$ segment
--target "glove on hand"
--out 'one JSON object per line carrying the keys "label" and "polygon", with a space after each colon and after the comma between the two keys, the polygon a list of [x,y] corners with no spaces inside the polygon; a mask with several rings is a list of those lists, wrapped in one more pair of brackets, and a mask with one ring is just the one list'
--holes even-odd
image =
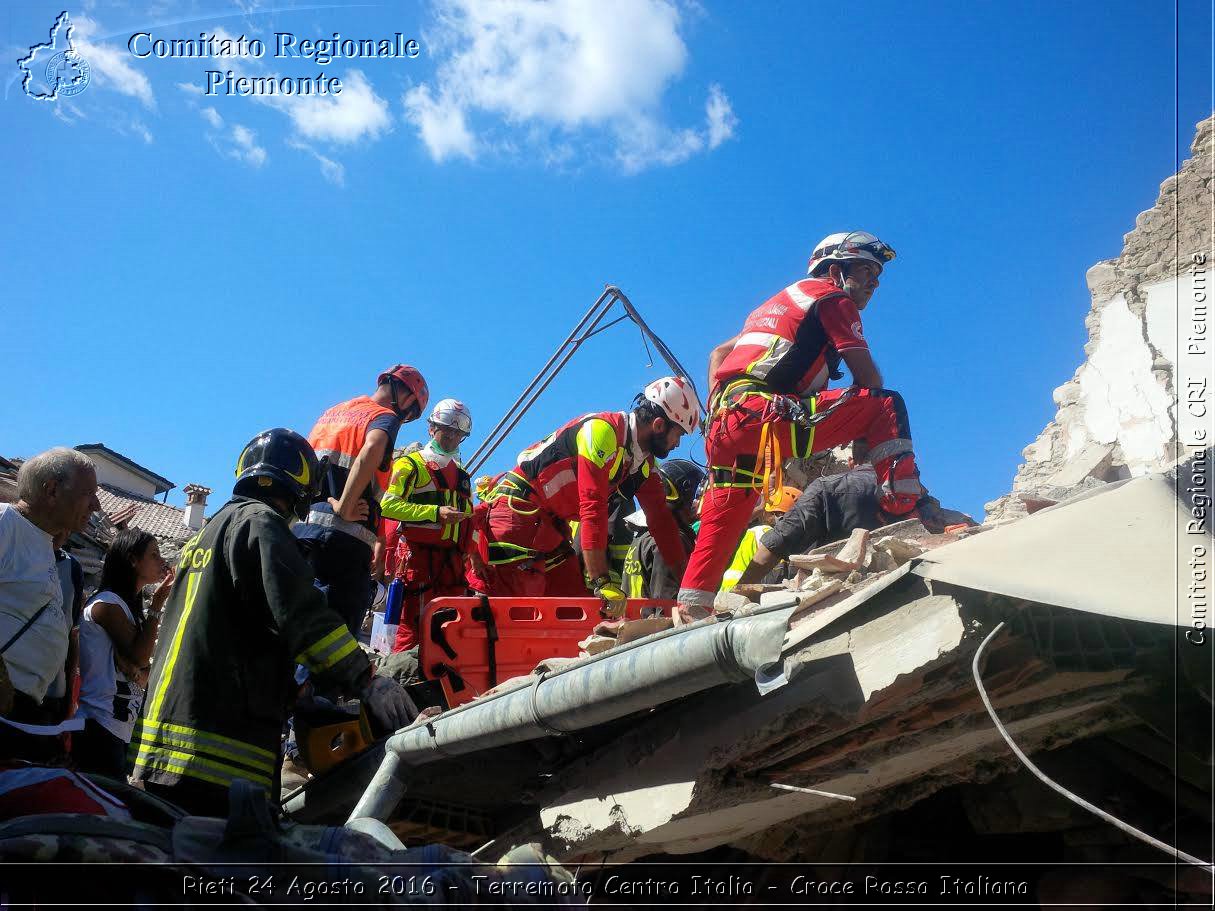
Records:
{"label": "glove on hand", "polygon": [[621,585],[608,579],[604,580],[596,580],[593,593],[604,601],[604,605],[601,609],[601,614],[607,619],[618,619],[624,615],[626,607],[627,597]]}
{"label": "glove on hand", "polygon": [[362,700],[370,715],[387,730],[394,732],[408,724],[418,714],[418,710],[405,690],[389,677],[373,676],[361,695]]}

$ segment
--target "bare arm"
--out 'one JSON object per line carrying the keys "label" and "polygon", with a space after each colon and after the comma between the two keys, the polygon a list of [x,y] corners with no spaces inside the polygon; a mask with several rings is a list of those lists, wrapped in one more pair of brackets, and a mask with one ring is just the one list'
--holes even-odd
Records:
{"label": "bare arm", "polygon": [[159,614],[150,614],[141,630],[129,621],[119,605],[106,602],[97,602],[92,607],[92,617],[106,632],[113,644],[117,656],[134,668],[142,668],[150,663],[159,625]]}
{"label": "bare arm", "polygon": [[381,429],[375,428],[368,431],[362,448],[352,464],[341,496],[334,505],[335,512],[345,521],[358,521],[366,516],[363,494],[383,460],[389,440],[387,433]]}
{"label": "bare arm", "polygon": [[707,390],[710,398],[714,390],[714,377],[721,363],[733,348],[741,335],[736,335],[715,347],[710,353],[709,359],[708,380]]}
{"label": "bare arm", "polygon": [[853,348],[845,350],[840,353],[852,376],[854,385],[875,388],[882,388],[883,382],[881,374],[869,350],[865,348]]}

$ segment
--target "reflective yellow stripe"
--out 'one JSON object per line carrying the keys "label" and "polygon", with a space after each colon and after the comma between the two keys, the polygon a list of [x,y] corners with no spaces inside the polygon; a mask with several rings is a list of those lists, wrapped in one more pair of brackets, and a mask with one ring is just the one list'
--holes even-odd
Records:
{"label": "reflective yellow stripe", "polygon": [[191,571],[187,576],[185,603],[166,658],[163,670],[158,679],[156,690],[144,716],[149,720],[159,720],[159,715],[164,699],[180,650],[182,639],[196,600],[201,571]]}
{"label": "reflective yellow stripe", "polygon": [[327,669],[335,665],[350,654],[356,651],[359,647],[357,641],[350,637],[348,641],[344,644],[333,654],[320,665],[312,669],[319,671]]}
{"label": "reflective yellow stripe", "polygon": [[164,722],[159,722],[143,719],[138,723],[137,734],[141,735],[144,730],[157,732],[163,729],[187,738],[191,738],[203,745],[209,740],[232,750],[246,752],[257,759],[272,762],[276,760],[277,754],[269,750],[222,735],[211,732],[194,729],[181,725]]}
{"label": "reflective yellow stripe", "polygon": [[322,671],[332,666],[358,648],[357,642],[350,634],[345,625],[341,625],[317,642],[305,648],[296,658],[297,663],[305,664],[311,671]]}
{"label": "reflective yellow stripe", "polygon": [[[136,767],[154,769],[158,767],[181,774],[189,775],[221,785],[227,785],[233,778],[244,778],[268,788],[272,780],[268,777],[192,754],[163,749],[149,748],[145,746],[141,748],[135,762]],[[211,776],[207,775],[202,769],[211,769]]]}
{"label": "reflective yellow stripe", "polygon": [[[267,773],[272,773],[277,762],[276,756],[258,748],[235,742],[237,750],[208,743],[204,737],[193,736],[186,728],[184,733],[169,731],[148,732],[146,737],[141,734],[140,741],[141,748],[146,747],[151,748],[159,744],[191,749],[200,752],[211,753],[261,770]],[[256,750],[260,753],[266,753],[266,757],[248,755],[248,750]]]}
{"label": "reflective yellow stripe", "polygon": [[336,643],[347,631],[347,627],[343,625],[336,628],[324,637],[312,645],[305,648],[304,653],[309,654],[316,654],[321,652]]}

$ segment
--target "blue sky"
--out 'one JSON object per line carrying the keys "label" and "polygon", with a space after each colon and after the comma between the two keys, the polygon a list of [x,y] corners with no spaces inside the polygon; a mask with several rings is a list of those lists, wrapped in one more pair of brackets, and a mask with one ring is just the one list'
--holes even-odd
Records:
{"label": "blue sky", "polygon": [[[888,385],[906,396],[924,480],[945,504],[973,512],[1008,489],[1022,450],[1055,414],[1051,394],[1083,360],[1086,268],[1119,254],[1123,237],[1175,168],[1175,137],[1185,158],[1195,123],[1211,112],[1210,5],[1131,2],[697,3],[655,1],[464,6],[461,0],[316,9],[317,4],[96,3],[69,9],[92,82],[79,96],[38,104],[22,93],[15,60],[45,37],[62,5],[28,1],[1,9],[0,188],[5,205],[0,262],[5,308],[0,454],[27,456],[52,445],[101,441],[177,482],[211,485],[221,504],[239,447],[260,428],[281,424],[306,432],[324,407],[370,389],[379,369],[403,360],[423,369],[436,396],[462,397],[475,412],[474,446],[609,281],[620,286],[703,385],[708,350],[737,331],[751,309],[801,274],[815,241],[834,230],[869,229],[899,250],[864,316],[866,334]],[[579,412],[622,408],[664,365],[649,366],[637,332],[622,325],[590,341],[489,464],[502,471],[519,449]],[[304,37],[418,37],[416,60],[281,60],[271,57],[276,30]],[[346,87],[338,99],[273,100],[200,95],[208,68],[254,75],[339,76]],[[166,39],[247,34],[268,42],[262,60],[135,59],[126,42],[138,30]]]}

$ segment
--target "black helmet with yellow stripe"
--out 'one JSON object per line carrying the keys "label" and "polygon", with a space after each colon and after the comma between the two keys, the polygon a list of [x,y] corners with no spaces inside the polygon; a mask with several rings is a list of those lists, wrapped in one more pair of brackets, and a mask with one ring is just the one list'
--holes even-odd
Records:
{"label": "black helmet with yellow stripe", "polygon": [[690,461],[682,459],[672,459],[658,465],[658,470],[663,480],[668,502],[672,509],[679,509],[692,503],[700,486],[707,476],[699,466]]}
{"label": "black helmet with yellow stripe", "polygon": [[243,448],[237,463],[234,493],[263,499],[268,492],[286,498],[299,518],[304,519],[310,505],[318,494],[323,470],[312,447],[306,439],[293,431],[283,428],[273,428],[259,433]]}

